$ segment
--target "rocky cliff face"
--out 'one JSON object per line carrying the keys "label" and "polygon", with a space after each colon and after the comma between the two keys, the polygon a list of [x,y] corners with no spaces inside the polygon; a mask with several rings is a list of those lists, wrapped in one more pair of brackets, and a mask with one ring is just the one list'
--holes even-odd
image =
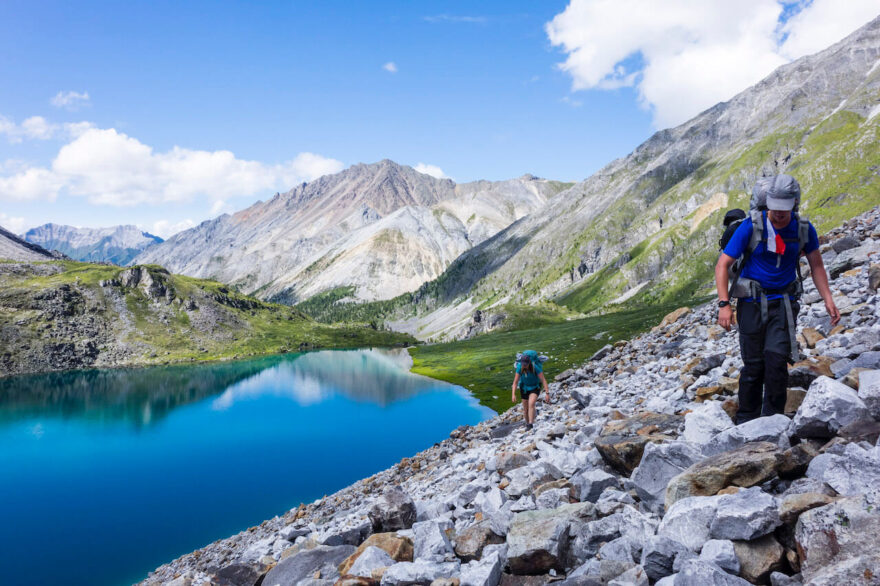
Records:
{"label": "rocky cliff face", "polygon": [[[443,332],[455,337],[474,306],[487,307],[508,301],[527,302],[551,297],[575,310],[589,312],[629,298],[646,303],[688,296],[708,281],[716,257],[722,215],[727,208],[748,206],[748,193],[759,175],[786,172],[798,177],[805,194],[801,209],[822,232],[874,204],[880,187],[880,152],[878,139],[880,74],[880,17],[841,42],[824,51],[782,67],[756,85],[676,128],[660,131],[626,157],[613,162],[589,178],[554,197],[546,206],[464,253],[435,284],[425,288],[446,315],[427,337]],[[466,309],[454,315],[448,309],[459,305]],[[420,323],[433,321],[428,315]]]}
{"label": "rocky cliff face", "polygon": [[49,250],[57,250],[73,259],[88,262],[109,262],[119,265],[128,264],[133,258],[146,249],[163,241],[162,239],[141,230],[134,225],[117,226],[105,228],[83,228],[49,223],[29,230],[22,236],[26,241],[40,245]]}
{"label": "rocky cliff face", "polygon": [[334,175],[325,176],[235,214],[225,215],[177,235],[136,257],[137,263],[158,263],[177,273],[220,280],[267,299],[276,299],[291,303],[340,286],[356,286],[354,297],[363,300],[386,299],[414,289],[439,275],[459,255],[525,215],[543,206],[562,186],[529,176],[502,182],[480,182],[458,185],[447,179],[437,179],[387,160],[371,165],[359,164]]}
{"label": "rocky cliff face", "polygon": [[534,429],[525,430],[519,405],[480,425],[458,428],[439,444],[338,492],[290,510],[156,569],[141,584],[182,586],[225,583],[302,584],[326,583],[394,586],[410,584],[453,583],[492,586],[502,584],[723,585],[876,585],[880,557],[877,529],[880,525],[880,295],[880,208],[831,231],[821,249],[833,277],[831,287],[844,318],[833,328],[815,288],[808,285],[799,316],[802,361],[792,367],[785,412],[735,426],[737,378],[741,363],[736,333],[719,328],[713,305],[677,309],[649,332],[604,348],[581,367],[561,373],[550,386],[552,404],[539,403]]}
{"label": "rocky cliff face", "polygon": [[21,239],[10,232],[0,227],[0,260],[33,261],[56,259],[64,256],[59,254],[54,254],[40,246]]}
{"label": "rocky cliff face", "polygon": [[[285,352],[321,347],[387,345],[412,340],[404,335],[376,331],[366,327],[337,327],[318,324],[291,307],[266,302],[231,291],[220,283],[177,276],[160,267],[140,265],[128,268],[66,261],[50,262],[0,261],[0,376],[73,369],[225,359],[260,354]],[[43,255],[36,260],[49,260]]]}

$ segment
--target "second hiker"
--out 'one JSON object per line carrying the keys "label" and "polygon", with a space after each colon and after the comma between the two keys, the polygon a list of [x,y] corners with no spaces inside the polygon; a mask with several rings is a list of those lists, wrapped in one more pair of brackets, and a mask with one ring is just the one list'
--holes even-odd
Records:
{"label": "second hiker", "polygon": [[524,415],[526,429],[532,429],[536,414],[536,402],[542,386],[545,392],[545,402],[550,403],[549,387],[543,372],[542,361],[545,357],[539,356],[534,350],[527,350],[517,356],[515,367],[515,375],[512,386],[511,402],[515,403],[517,388],[520,392]]}

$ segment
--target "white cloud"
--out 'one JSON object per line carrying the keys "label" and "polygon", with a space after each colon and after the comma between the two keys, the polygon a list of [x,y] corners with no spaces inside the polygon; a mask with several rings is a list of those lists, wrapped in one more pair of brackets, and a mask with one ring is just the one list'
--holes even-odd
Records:
{"label": "white cloud", "polygon": [[573,90],[606,89],[635,86],[642,106],[652,111],[655,127],[668,127],[684,122],[715,103],[726,100],[762,79],[777,67],[793,59],[822,49],[845,36],[880,12],[880,0],[858,0],[842,3],[825,0],[804,1],[794,8],[798,13],[782,24],[784,2],[773,0],[741,0],[737,2],[708,2],[704,0],[666,0],[660,10],[653,0],[571,0],[570,5],[544,27],[552,44],[562,48],[568,58],[558,66],[573,77]]}
{"label": "white cloud", "polygon": [[15,234],[22,234],[25,230],[25,218],[21,217],[13,217],[1,212],[0,213],[0,226]]}
{"label": "white cloud", "polygon": [[22,142],[24,139],[47,140],[53,138],[60,128],[57,124],[50,123],[44,118],[40,116],[33,116],[26,119],[20,124],[15,123],[6,117],[0,116],[0,134],[5,134],[9,142],[14,144]]}
{"label": "white cloud", "polygon": [[148,227],[139,226],[141,229],[159,237],[166,239],[184,230],[194,227],[196,224],[190,219],[186,219],[178,222],[172,222],[168,220],[162,220],[155,222],[152,226]]}
{"label": "white cloud", "polygon": [[391,73],[397,73],[398,71],[397,65],[393,62],[387,62],[381,67],[386,71],[387,71]]}
{"label": "white cloud", "polygon": [[218,216],[224,213],[233,211],[232,206],[227,202],[223,200],[218,200],[213,203],[209,215],[212,217]]}
{"label": "white cloud", "polygon": [[439,166],[438,166],[420,162],[414,166],[414,169],[419,172],[425,174],[441,179],[449,178],[443,171]]}
{"label": "white cloud", "polygon": [[71,195],[87,198],[91,203],[118,206],[190,201],[203,196],[211,200],[222,200],[288,188],[293,184],[314,179],[321,175],[340,171],[343,166],[341,162],[311,153],[302,153],[292,160],[278,165],[267,165],[260,162],[239,159],[230,151],[202,151],[175,147],[166,152],[154,152],[150,146],[115,130],[74,125],[69,131],[75,138],[61,147],[50,168],[30,167],[8,177],[0,176],[0,199],[54,199],[62,190]]}
{"label": "white cloud", "polygon": [[819,51],[835,43],[880,14],[880,0],[848,0],[844,3],[834,0],[813,0],[807,7],[796,14],[786,22],[781,30],[788,35],[782,47],[782,54],[791,59]]}
{"label": "white cloud", "polygon": [[0,200],[41,200],[54,201],[63,185],[61,179],[54,173],[48,169],[36,167],[30,167],[8,176],[0,176]]}
{"label": "white cloud", "polygon": [[81,106],[88,105],[90,100],[88,92],[81,92],[69,91],[65,92],[61,91],[50,100],[51,105],[73,111],[77,109]]}

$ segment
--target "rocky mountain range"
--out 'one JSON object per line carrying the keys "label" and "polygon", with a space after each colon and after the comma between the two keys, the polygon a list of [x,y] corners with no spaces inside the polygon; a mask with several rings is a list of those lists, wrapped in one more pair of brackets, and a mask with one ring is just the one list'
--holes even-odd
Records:
{"label": "rocky mountain range", "polygon": [[795,175],[804,190],[801,209],[822,232],[875,204],[880,190],[880,153],[878,131],[880,107],[880,21],[879,17],[830,48],[781,67],[759,83],[677,127],[660,131],[625,157],[612,162],[592,176],[561,193],[533,213],[463,253],[439,278],[411,296],[420,306],[420,314],[394,323],[422,338],[454,338],[469,330],[474,309],[483,309],[483,317],[507,303],[529,303],[549,298],[580,312],[603,311],[622,301],[647,303],[686,298],[711,281],[723,213],[731,207],[748,208],[748,195],[757,176],[785,172]]}
{"label": "rocky mountain range", "polygon": [[108,262],[119,265],[126,265],[138,254],[148,248],[162,242],[161,238],[148,233],[133,225],[126,225],[103,228],[79,228],[71,226],[48,223],[28,230],[22,237],[27,241],[39,245],[49,250],[56,250],[76,260],[87,262]]}
{"label": "rocky mountain range", "polygon": [[216,279],[263,298],[293,303],[340,286],[354,286],[353,300],[387,299],[412,290],[441,274],[458,256],[523,217],[539,209],[567,185],[526,175],[509,181],[458,184],[448,179],[439,179],[386,159],[376,164],[357,164],[339,173],[318,178],[231,215],[223,215],[177,235],[135,257],[134,263],[157,263],[176,273]]}

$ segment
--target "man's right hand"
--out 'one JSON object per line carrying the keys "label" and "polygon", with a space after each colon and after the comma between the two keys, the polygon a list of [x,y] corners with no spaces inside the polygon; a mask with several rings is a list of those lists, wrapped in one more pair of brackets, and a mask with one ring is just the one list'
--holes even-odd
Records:
{"label": "man's right hand", "polygon": [[722,326],[725,330],[730,331],[732,322],[733,312],[732,307],[728,305],[719,309],[718,318],[718,324]]}

